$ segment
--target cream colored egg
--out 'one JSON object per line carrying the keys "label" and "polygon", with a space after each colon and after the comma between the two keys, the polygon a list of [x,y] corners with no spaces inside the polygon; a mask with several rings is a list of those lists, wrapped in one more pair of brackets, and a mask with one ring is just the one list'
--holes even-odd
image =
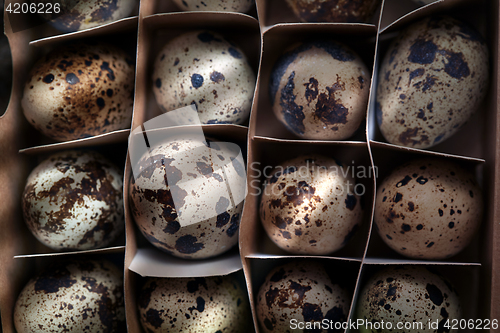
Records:
{"label": "cream colored egg", "polygon": [[465,248],[470,242],[482,221],[484,205],[482,194],[473,174],[465,170],[454,163],[440,159],[423,159],[409,162],[397,168],[378,186],[374,219],[379,234],[388,246],[399,253],[405,256],[418,259],[443,259],[453,256]]}
{"label": "cream colored egg", "polygon": [[330,328],[343,323],[348,319],[351,298],[348,292],[337,284],[332,282],[323,265],[316,262],[294,261],[287,264],[274,268],[267,276],[258,293],[256,301],[256,313],[262,332],[290,332],[293,324],[304,325],[304,329],[296,329],[293,331],[301,331],[328,332],[322,325],[325,321]]}
{"label": "cream colored egg", "polygon": [[244,159],[225,143],[212,141],[207,141],[209,147],[199,140],[187,138],[173,140],[169,139],[151,148],[138,162],[134,176],[130,180],[129,194],[131,212],[141,232],[156,247],[178,257],[195,259],[215,256],[229,250],[237,243],[239,226],[246,187],[246,177]]}
{"label": "cream colored egg", "polygon": [[315,155],[303,156],[284,162],[273,170],[264,185],[259,210],[262,223],[267,234],[275,244],[284,250],[296,254],[304,254],[323,255],[331,253],[345,246],[355,233],[362,221],[362,208],[360,202],[360,196],[356,194],[357,187],[354,179],[347,169],[333,159]]}
{"label": "cream colored egg", "polygon": [[24,219],[28,227],[37,239],[45,245],[56,250],[85,250],[99,248],[109,245],[124,229],[123,195],[122,197],[123,178],[122,171],[100,154],[90,151],[81,151],[71,150],[53,154],[43,161],[32,171],[27,180],[22,198]]}
{"label": "cream colored egg", "polygon": [[153,72],[153,89],[157,102],[163,112],[171,111],[185,106],[192,105],[196,106],[200,120],[203,124],[224,123],[240,124],[245,122],[249,115],[255,87],[256,77],[243,52],[236,46],[217,33],[205,31],[196,31],[183,34],[168,42],[159,53],[156,59]]}
{"label": "cream colored egg", "polygon": [[142,288],[138,300],[138,307],[141,324],[145,331],[153,333],[172,332],[170,333],[181,332],[201,333],[210,332],[246,332],[249,327],[251,318],[247,294],[245,290],[241,287],[236,279],[230,276],[216,276],[212,277],[182,278],[149,278]]}
{"label": "cream colored egg", "polygon": [[488,48],[481,36],[468,25],[449,17],[428,17],[408,27],[392,42],[383,60],[379,73],[376,102],[377,120],[381,131],[388,143],[415,148],[429,148],[451,137],[470,117],[479,107],[486,94],[488,88],[489,64]]}
{"label": "cream colored egg", "polygon": [[[43,10],[38,11],[44,19],[50,20],[50,24],[56,28],[64,32],[72,32],[91,28],[113,22],[126,17],[132,13],[133,9],[137,7],[138,0],[71,0],[69,1],[49,1]],[[39,4],[39,1],[31,0],[31,2]],[[38,5],[40,9],[43,8]]]}
{"label": "cream colored egg", "polygon": [[360,23],[367,22],[373,15],[381,1],[379,0],[360,0],[356,1],[348,0],[286,0],[289,6],[297,17],[303,22],[327,22],[350,23]]}
{"label": "cream colored egg", "polygon": [[310,42],[302,44],[285,53],[275,64],[272,70],[269,86],[270,99],[276,116],[293,134],[305,139],[332,140],[341,140],[346,139],[353,135],[365,118],[370,84],[370,72],[356,53],[346,46],[337,42],[323,41],[321,42]]}
{"label": "cream colored egg", "polygon": [[365,333],[369,332],[380,333],[427,332],[431,333],[446,332],[459,332],[455,329],[448,330],[445,326],[449,320],[448,324],[452,325],[452,320],[461,320],[461,309],[459,297],[451,284],[442,277],[424,267],[416,265],[412,266],[390,266],[383,269],[370,278],[359,295],[356,318],[369,323],[360,328],[360,332]]}
{"label": "cream colored egg", "polygon": [[14,307],[14,324],[18,333],[27,333],[38,332],[42,333],[63,332],[89,332],[101,333],[126,332],[124,301],[123,280],[123,272],[106,260],[75,260],[59,262],[50,266],[37,276],[30,280],[21,292]]}
{"label": "cream colored egg", "polygon": [[133,104],[134,76],[134,64],[124,51],[107,44],[89,44],[77,43],[63,46],[57,48],[39,60],[33,67],[25,84],[22,105],[23,110],[28,122],[45,135],[59,141],[80,139],[130,127]]}
{"label": "cream colored egg", "polygon": [[179,8],[185,11],[212,11],[235,12],[239,12],[244,13],[248,11],[255,2],[254,0],[173,0]]}

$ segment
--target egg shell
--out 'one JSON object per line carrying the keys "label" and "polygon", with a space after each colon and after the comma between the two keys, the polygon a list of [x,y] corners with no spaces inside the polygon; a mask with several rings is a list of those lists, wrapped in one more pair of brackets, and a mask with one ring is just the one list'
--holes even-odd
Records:
{"label": "egg shell", "polygon": [[296,254],[322,255],[331,253],[345,246],[355,233],[362,221],[362,209],[359,196],[354,191],[356,183],[348,170],[344,171],[342,164],[333,159],[315,155],[296,157],[274,168],[264,185],[259,210],[261,220],[267,234],[275,244],[284,250]]}
{"label": "egg shell", "polygon": [[456,164],[449,161],[438,159],[424,159],[409,162],[395,169],[379,186],[377,192],[374,220],[379,234],[388,246],[397,252],[405,256],[418,259],[443,259],[451,257],[465,248],[469,243],[482,222],[484,205],[482,193],[475,179],[474,175]]}
{"label": "egg shell", "polygon": [[446,17],[428,17],[413,24],[399,34],[390,46],[383,60],[379,73],[376,102],[377,120],[382,134],[389,143],[414,148],[429,148],[449,138],[460,129],[480,105],[486,94],[488,86],[489,59],[488,48],[482,37],[473,29],[460,21]]}
{"label": "egg shell", "polygon": [[[347,322],[351,299],[349,293],[337,284],[333,283],[322,265],[316,262],[295,261],[275,268],[268,274],[258,293],[256,303],[256,313],[262,332],[289,332],[291,328],[290,324],[293,318],[300,323],[309,323],[317,325],[326,319],[334,327],[335,323]],[[318,329],[313,332],[326,332],[327,330]]]}
{"label": "egg shell", "polygon": [[[66,1],[58,2],[59,7],[53,7],[52,11],[47,5],[47,12],[51,12],[51,15],[44,12],[40,13],[41,17],[49,21],[50,24],[57,29],[64,32],[72,32],[91,28],[109,23],[129,16],[137,5],[138,0],[92,0],[80,1]],[[31,0],[32,3],[38,3],[37,1]],[[56,10],[60,7],[60,11]]]}
{"label": "egg shell", "polygon": [[303,22],[326,22],[349,23],[359,23],[368,21],[373,15],[380,3],[380,0],[286,0],[289,6],[297,17]]}
{"label": "egg shell", "polygon": [[130,208],[135,221],[143,235],[156,247],[178,257],[195,259],[212,257],[227,251],[237,243],[239,226],[246,187],[245,165],[243,159],[237,157],[222,143],[207,140],[209,147],[197,139],[184,138],[182,139],[168,140],[153,147],[139,161],[135,177],[131,177],[129,189]]}
{"label": "egg shell", "polygon": [[255,2],[254,0],[173,0],[181,10],[188,11],[212,11],[235,12],[239,12],[244,13],[248,11]]}
{"label": "egg shell", "polygon": [[323,140],[339,140],[346,139],[353,135],[365,118],[370,84],[370,74],[367,68],[357,54],[345,45],[331,41],[318,41],[300,44],[284,54],[275,64],[272,70],[269,86],[270,99],[275,115],[286,127],[290,131],[301,138]]}
{"label": "egg shell", "polygon": [[92,332],[101,333],[126,332],[122,271],[108,261],[102,260],[74,260],[55,263],[29,281],[18,297],[14,310],[14,324],[18,333],[45,332]]}
{"label": "egg shell", "polygon": [[[366,320],[374,324],[385,322],[385,329],[376,330],[368,326],[360,327],[360,332],[384,333],[389,332],[395,333],[412,332],[459,332],[455,330],[446,330],[444,326],[447,320],[461,319],[461,309],[459,297],[450,282],[425,267],[413,265],[415,266],[393,266],[385,268],[374,275],[366,284],[359,295],[356,318]],[[411,325],[415,323],[420,323],[424,326],[419,330],[416,326],[414,330],[404,329],[404,325]],[[439,323],[435,330],[429,327],[429,321],[435,323],[437,319]],[[403,325],[403,329],[396,328],[399,322]],[[388,324],[392,324],[392,329],[388,329]]]}
{"label": "egg shell", "polygon": [[28,121],[39,131],[45,135],[59,141],[71,140],[89,137],[113,131],[130,127],[133,105],[134,73],[134,65],[132,61],[123,50],[108,44],[96,43],[88,44],[76,43],[59,47],[40,59],[33,67],[25,84],[22,105],[23,111]]}
{"label": "egg shell", "polygon": [[153,72],[153,89],[157,102],[163,112],[167,112],[190,105],[196,105],[200,121],[205,124],[220,123],[242,124],[246,121],[249,115],[255,87],[256,77],[243,52],[239,48],[219,34],[207,31],[196,31],[183,34],[169,41],[160,51],[155,61]]}
{"label": "egg shell", "polygon": [[123,172],[100,154],[92,151],[81,151],[71,150],[57,153],[50,156],[39,164],[29,175],[22,197],[23,216],[28,227],[35,237],[46,246],[56,250],[85,250],[103,247],[110,244],[124,229],[123,188]]}
{"label": "egg shell", "polygon": [[179,278],[149,278],[142,288],[138,300],[138,309],[142,326],[146,332],[190,332],[194,333],[217,332],[247,332],[250,322],[250,310],[246,292],[232,276],[216,276],[214,277]]}

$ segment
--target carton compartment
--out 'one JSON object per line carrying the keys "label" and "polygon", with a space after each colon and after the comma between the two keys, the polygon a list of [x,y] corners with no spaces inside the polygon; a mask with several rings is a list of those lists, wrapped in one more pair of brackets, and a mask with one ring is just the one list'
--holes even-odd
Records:
{"label": "carton compartment", "polygon": [[[140,6],[144,5],[143,13],[146,15],[165,13],[190,12],[189,11],[185,11],[180,8],[173,0],[143,0]],[[240,14],[248,15],[257,18],[257,13],[256,8],[254,3],[250,8],[248,12]],[[197,10],[197,12],[203,12],[203,10]],[[228,13],[227,11],[223,13]]]}
{"label": "carton compartment", "polygon": [[[165,44],[172,39],[184,33],[197,30],[208,30],[217,32],[239,46],[247,58],[257,77],[260,54],[260,40],[258,24],[254,18],[244,15],[232,13],[197,12],[185,12],[173,14],[159,14],[145,17],[143,22],[140,40],[137,84],[134,124],[138,124],[162,114],[154,95],[152,87],[154,83],[152,78],[155,59]],[[245,121],[244,125],[249,123]]]}
{"label": "carton compartment", "polygon": [[[260,136],[283,139],[301,140],[284,126],[274,114],[269,94],[269,82],[273,67],[276,62],[285,52],[298,45],[298,42],[304,42],[318,40],[334,40],[347,45],[359,55],[371,73],[373,68],[376,36],[376,28],[370,25],[326,24],[293,24],[272,27],[263,33],[263,55],[257,94],[258,99],[254,108],[255,112],[255,124],[252,131],[256,136]],[[347,140],[358,141],[366,141],[365,128],[365,122],[361,122],[359,129]]]}
{"label": "carton compartment", "polygon": [[[245,261],[247,269],[247,281],[251,302],[251,306],[257,333],[262,331],[258,322],[256,309],[258,298],[260,288],[265,281],[267,276],[272,269],[279,266],[304,259],[300,257],[292,258],[246,258]],[[314,261],[319,263],[324,266],[333,283],[338,284],[347,291],[350,295],[354,296],[356,283],[361,267],[361,263],[355,260],[341,260],[321,258],[312,259],[307,257],[307,261]],[[352,309],[352,302],[348,317],[350,316]]]}
{"label": "carton compartment", "polygon": [[[353,171],[357,182],[356,189],[365,194],[360,199],[363,210],[363,220],[361,225],[347,245],[341,249],[323,257],[355,258],[360,260],[363,256],[369,230],[373,197],[373,172],[366,143],[335,143],[323,142],[315,144],[300,141],[290,142],[279,141],[256,137],[251,141],[252,151],[249,157],[248,178],[249,193],[247,200],[249,207],[255,207],[254,211],[247,208],[244,213],[244,220],[241,234],[244,235],[241,241],[245,257],[267,258],[277,256],[283,256],[290,257],[295,255],[283,250],[273,243],[264,230],[259,214],[259,206],[264,180],[271,175],[273,167],[285,161],[302,155],[317,154],[339,160],[345,169],[352,177]],[[254,233],[255,240],[247,242],[247,236],[250,232]]]}

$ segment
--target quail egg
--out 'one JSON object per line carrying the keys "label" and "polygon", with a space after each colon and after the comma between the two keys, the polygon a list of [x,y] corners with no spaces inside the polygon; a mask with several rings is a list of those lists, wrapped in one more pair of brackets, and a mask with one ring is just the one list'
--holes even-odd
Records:
{"label": "quail egg", "polygon": [[370,84],[370,74],[367,68],[358,55],[345,45],[331,41],[306,42],[285,53],[275,64],[272,70],[269,85],[270,99],[274,113],[280,122],[284,124],[289,131],[304,139],[330,140],[339,140],[346,139],[353,135],[365,118]]}
{"label": "quail egg", "polygon": [[154,246],[175,256],[196,259],[212,257],[227,251],[237,243],[239,226],[246,187],[245,165],[243,159],[225,143],[208,140],[204,142],[191,138],[181,138],[173,140],[169,139],[152,147],[144,154],[135,167],[134,176],[130,178],[129,198],[131,212],[141,232]]}
{"label": "quail egg", "polygon": [[37,166],[28,177],[22,197],[22,205],[24,218],[27,225],[36,238],[45,245],[56,250],[85,250],[103,247],[110,244],[124,229],[123,213],[122,180],[122,171],[100,154],[92,151],[82,151],[70,150],[51,155]]}
{"label": "quail egg", "polygon": [[479,33],[466,24],[450,17],[428,17],[413,24],[399,34],[390,46],[383,60],[379,73],[376,102],[376,112],[378,124],[383,135],[389,143],[414,148],[429,148],[447,139],[459,130],[479,107],[487,92],[489,71],[489,56],[488,47]]}
{"label": "quail egg", "polygon": [[350,0],[286,0],[289,6],[297,17],[303,22],[327,22],[350,23],[366,22],[372,17],[376,9],[380,5],[380,0],[358,0],[354,1]]}
{"label": "quail egg", "polygon": [[196,31],[183,34],[168,42],[159,53],[154,64],[153,77],[153,89],[157,102],[164,113],[189,105],[193,105],[197,108],[200,121],[205,124],[224,123],[240,124],[245,122],[249,115],[255,87],[256,77],[243,52],[236,46],[217,33],[205,31]]}
{"label": "quail egg", "polygon": [[[49,21],[49,23],[57,29],[64,32],[72,32],[91,28],[109,23],[129,16],[137,5],[138,0],[122,0],[118,1],[114,0],[67,0],[65,1],[44,1],[45,5],[45,11],[40,13],[41,17]],[[41,3],[40,1],[32,0],[30,1],[37,4]]]}
{"label": "quail egg", "polygon": [[258,293],[256,303],[256,314],[262,331],[267,333],[276,332],[289,332],[293,323],[303,324],[306,332],[312,331],[317,332],[326,332],[322,325],[325,319],[329,327],[334,329],[327,332],[343,332],[343,330],[335,330],[335,323],[347,322],[351,300],[349,293],[342,287],[332,282],[323,265],[316,262],[295,261],[275,268],[268,274]]}
{"label": "quail egg", "polygon": [[473,174],[465,170],[458,165],[449,161],[440,159],[424,159],[409,162],[395,169],[378,187],[375,207],[374,220],[379,234],[388,246],[399,253],[405,256],[418,259],[443,259],[455,255],[467,246],[481,223],[482,219],[484,206],[482,194]]}
{"label": "quail egg", "polygon": [[461,319],[461,308],[459,298],[453,286],[445,279],[422,266],[391,266],[381,270],[369,279],[359,296],[357,308],[357,318],[364,321],[365,325],[360,328],[360,332],[386,333],[391,332],[395,333],[412,332],[457,332],[457,330],[450,330],[445,327],[447,320]]}
{"label": "quail egg", "polygon": [[244,13],[248,11],[255,2],[254,0],[173,0],[179,8],[185,11],[212,11],[235,12],[239,12]]}
{"label": "quail egg", "polygon": [[149,278],[141,290],[138,301],[138,306],[141,324],[145,331],[153,333],[158,332],[190,332],[194,333],[217,332],[246,332],[250,323],[250,313],[248,299],[246,292],[232,276],[215,276],[213,277],[179,278]]}
{"label": "quail egg", "polygon": [[123,273],[115,266],[106,260],[77,260],[56,263],[50,266],[34,278],[30,280],[21,292],[14,307],[14,324],[18,333],[44,332],[90,332],[101,333],[126,332],[123,286]]}
{"label": "quail egg", "polygon": [[59,141],[80,139],[130,127],[133,104],[134,74],[134,66],[132,60],[128,58],[125,52],[111,45],[99,43],[93,44],[76,43],[59,47],[40,59],[33,67],[26,82],[22,99],[22,107],[28,122],[45,135]]}
{"label": "quail egg", "polygon": [[362,221],[362,210],[360,202],[360,196],[355,193],[356,184],[349,171],[345,172],[342,163],[338,162],[333,159],[315,155],[303,156],[286,161],[275,167],[270,176],[265,182],[260,203],[260,217],[265,230],[268,235],[274,243],[284,250],[296,254],[328,254],[345,246],[354,234]]}

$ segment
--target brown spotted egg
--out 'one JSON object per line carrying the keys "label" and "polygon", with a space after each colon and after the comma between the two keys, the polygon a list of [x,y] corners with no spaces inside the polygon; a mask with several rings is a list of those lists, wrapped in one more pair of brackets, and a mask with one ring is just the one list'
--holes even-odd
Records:
{"label": "brown spotted egg", "polygon": [[245,122],[249,115],[256,81],[256,77],[243,52],[236,46],[217,33],[205,31],[196,31],[183,34],[168,42],[159,53],[156,59],[153,72],[153,89],[157,102],[163,112],[171,111],[185,106],[192,105],[196,106],[201,123],[207,124],[222,123],[240,124]]}
{"label": "brown spotted egg", "polygon": [[[328,332],[320,326],[325,319],[330,327],[335,327],[335,323],[342,323],[347,320],[351,301],[349,293],[337,284],[333,283],[324,266],[316,262],[295,261],[275,268],[268,274],[257,295],[256,308],[256,314],[262,331],[267,333],[276,332],[290,332],[292,322],[311,325],[308,329],[302,331]],[[337,333],[344,330],[332,330]]]}
{"label": "brown spotted egg", "polygon": [[409,162],[395,169],[379,186],[377,192],[374,220],[379,234],[388,246],[397,252],[405,256],[418,259],[443,259],[455,255],[467,246],[480,225],[482,220],[484,204],[481,190],[478,185],[473,174],[454,163],[440,159],[424,159]]}
{"label": "brown spotted egg", "polygon": [[122,171],[101,155],[92,151],[81,151],[71,150],[53,154],[43,161],[32,171],[27,180],[22,198],[24,219],[28,227],[37,239],[45,245],[56,250],[85,250],[99,248],[109,245],[124,229],[123,213],[122,178]]}
{"label": "brown spotted egg", "polygon": [[333,159],[315,155],[303,156],[284,162],[273,169],[270,176],[265,182],[260,203],[260,217],[265,230],[268,235],[274,243],[284,250],[296,254],[309,254],[320,255],[328,254],[345,246],[355,233],[362,221],[362,209],[359,196],[355,192],[355,181],[349,172],[344,172],[342,164]]}
{"label": "brown spotted egg", "polygon": [[63,141],[84,138],[130,127],[133,104],[134,74],[134,64],[124,51],[107,44],[89,44],[78,43],[59,47],[39,60],[33,67],[25,84],[22,105],[23,110],[28,122],[45,135],[59,141]]}
{"label": "brown spotted egg", "polygon": [[153,333],[172,332],[190,332],[194,333],[217,332],[227,332],[242,333],[248,330],[251,318],[247,294],[234,277],[230,276],[215,276],[211,277],[181,278],[149,278],[141,290],[138,301],[138,306],[141,324],[145,331]]}
{"label": "brown spotted egg", "polygon": [[464,23],[449,17],[427,17],[404,30],[391,44],[383,60],[379,73],[376,102],[377,120],[381,131],[388,143],[415,148],[429,148],[451,137],[470,117],[479,107],[487,92],[489,71],[489,60],[488,47],[481,36],[473,29]]}
{"label": "brown spotted egg", "polygon": [[301,138],[323,140],[339,140],[346,139],[353,135],[365,118],[370,84],[370,72],[357,54],[345,45],[331,41],[306,42],[285,53],[275,64],[272,70],[269,85],[270,100],[275,114],[288,130]]}
{"label": "brown spotted egg", "polygon": [[[39,13],[44,19],[49,20],[50,24],[59,30],[65,32],[72,32],[86,29],[106,24],[129,16],[137,5],[138,0],[122,0],[118,1],[114,0],[76,0],[71,1],[65,1],[59,2],[49,1],[48,4],[54,4],[54,7],[43,7],[47,10]],[[31,0],[32,3],[40,3],[40,1]]]}
{"label": "brown spotted egg", "polygon": [[[422,266],[396,266],[390,266],[381,270],[370,278],[359,295],[357,310],[357,320],[362,320],[369,323],[361,327],[359,332],[366,333],[370,332],[375,333],[431,332],[435,333],[444,332],[457,332],[459,331],[446,329],[445,325],[447,320],[460,320],[461,316],[460,300],[454,288],[446,279]],[[386,323],[383,327],[379,326],[382,322]]]}
{"label": "brown spotted egg", "polygon": [[197,259],[212,257],[228,251],[237,243],[239,226],[246,187],[245,165],[241,155],[237,157],[226,144],[209,140],[205,143],[196,139],[182,138],[174,140],[168,140],[153,147],[140,159],[130,180],[129,195],[130,208],[135,221],[143,235],[156,247],[177,257]]}
{"label": "brown spotted egg", "polygon": [[351,23],[359,23],[368,21],[373,15],[376,9],[382,1],[378,0],[293,0],[286,0],[289,6],[297,17],[303,22],[328,22]]}
{"label": "brown spotted egg", "polygon": [[103,260],[77,260],[71,261],[59,262],[50,266],[34,278],[30,280],[21,292],[14,307],[14,324],[18,333],[38,332],[42,333],[63,332],[89,332],[101,333],[122,332],[126,331],[124,302],[123,297],[123,272],[110,262]]}
{"label": "brown spotted egg", "polygon": [[248,11],[255,2],[254,0],[173,0],[179,8],[185,11],[212,11],[235,12],[239,12],[244,13]]}

